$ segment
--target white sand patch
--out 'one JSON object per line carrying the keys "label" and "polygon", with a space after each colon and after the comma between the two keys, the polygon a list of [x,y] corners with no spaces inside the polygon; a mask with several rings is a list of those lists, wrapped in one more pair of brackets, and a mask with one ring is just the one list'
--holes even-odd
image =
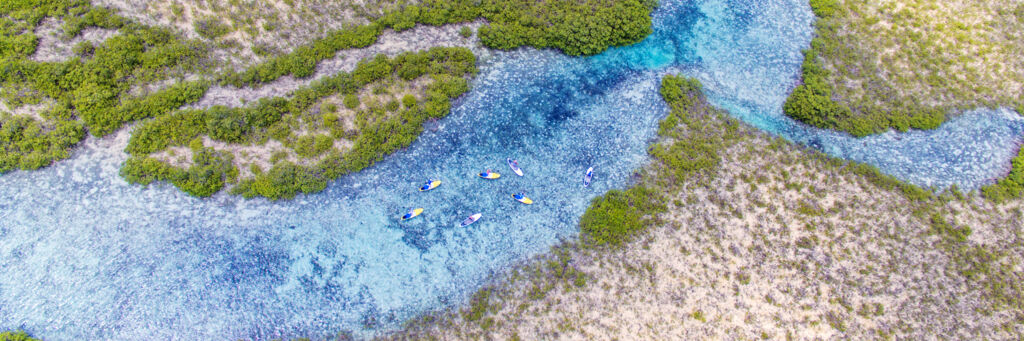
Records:
{"label": "white sand patch", "polygon": [[69,39],[66,39],[62,26],[64,22],[47,16],[36,29],[35,33],[39,38],[39,43],[35,52],[29,59],[40,62],[61,62],[76,57],[73,52],[73,48],[80,43],[88,41],[95,46],[99,45],[107,39],[117,34],[117,30],[113,30],[91,27],[86,28],[78,35]]}
{"label": "white sand patch", "polygon": [[28,117],[42,123],[49,122],[49,120],[41,116],[43,112],[51,108],[56,103],[52,100],[47,99],[37,104],[28,104],[13,108],[8,107],[4,101],[0,100],[0,112],[5,112],[17,117]]}

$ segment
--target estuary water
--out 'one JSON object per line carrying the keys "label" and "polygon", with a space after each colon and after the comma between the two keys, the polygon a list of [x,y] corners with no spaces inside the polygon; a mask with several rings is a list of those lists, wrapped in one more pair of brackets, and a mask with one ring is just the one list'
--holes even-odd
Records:
{"label": "estuary water", "polygon": [[[811,39],[813,16],[805,0],[722,0],[664,1],[655,14],[655,33],[642,43],[588,58],[569,58],[555,52],[524,49],[500,54],[486,62],[468,94],[457,100],[449,117],[427,124],[427,131],[410,147],[361,172],[333,181],[324,192],[281,202],[246,200],[221,194],[209,199],[194,199],[167,185],[143,187],[126,184],[117,173],[126,157],[115,140],[90,140],[70,159],[36,172],[12,172],[0,178],[0,329],[22,329],[48,340],[259,339],[303,337],[324,338],[342,331],[364,337],[393,328],[420,313],[460,303],[495,272],[579,234],[578,219],[594,196],[629,185],[632,173],[647,161],[645,150],[667,109],[657,93],[661,75],[680,72],[701,79],[711,100],[752,125],[838,156],[876,165],[885,172],[924,186],[973,188],[1005,172],[1024,132],[1024,119],[1007,110],[980,110],[963,115],[936,130],[883,134],[862,139],[802,126],[782,116],[781,105],[797,81],[802,54]],[[443,180],[440,188],[423,194],[416,189],[429,177]],[[413,206],[426,208],[422,216],[403,223],[397,218]],[[517,178],[505,165],[505,157],[517,158],[526,175]],[[509,194],[523,190],[537,202],[530,207],[513,201]],[[595,166],[594,185],[583,189],[580,179],[588,166]],[[491,168],[504,175],[496,181],[478,179],[476,173]],[[467,228],[456,227],[467,215],[480,212],[484,218]]]}

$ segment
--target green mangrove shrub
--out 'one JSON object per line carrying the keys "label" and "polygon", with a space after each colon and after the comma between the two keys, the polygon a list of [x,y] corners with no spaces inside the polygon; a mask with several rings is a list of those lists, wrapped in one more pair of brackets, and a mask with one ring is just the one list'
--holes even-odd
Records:
{"label": "green mangrove shrub", "polygon": [[[49,107],[41,114],[42,120],[6,116],[0,120],[3,137],[0,141],[0,173],[16,168],[33,169],[48,165],[54,161],[68,157],[70,149],[84,138],[86,131],[96,136],[106,135],[122,127],[125,123],[152,116],[165,115],[185,104],[198,100],[207,90],[208,84],[201,82],[179,82],[152,93],[135,97],[130,95],[133,88],[170,77],[202,66],[206,50],[199,44],[179,39],[168,31],[136,24],[118,16],[113,10],[91,6],[87,0],[8,0],[0,5],[0,96],[10,107],[30,104],[45,104]],[[75,47],[77,57],[61,62],[37,62],[28,58],[35,50],[38,40],[31,32],[48,16],[63,20],[63,32],[68,37],[76,36],[86,27],[116,29],[120,32],[100,44]]]}
{"label": "green mangrove shrub", "polygon": [[[433,48],[427,51],[400,54],[392,59],[382,55],[360,62],[353,71],[323,78],[293,92],[292,97],[263,99],[246,107],[232,108],[218,106],[203,110],[183,110],[144,121],[136,128],[125,150],[133,157],[131,166],[126,164],[122,174],[129,182],[146,184],[155,181],[168,181],[176,185],[187,183],[182,172],[146,156],[172,146],[184,146],[200,136],[231,143],[259,143],[268,137],[282,141],[302,158],[320,160],[313,165],[305,166],[283,161],[274,163],[270,169],[255,172],[255,178],[240,180],[231,192],[248,197],[262,196],[275,199],[292,197],[299,193],[310,193],[322,190],[328,181],[369,166],[391,153],[412,143],[422,131],[422,123],[429,119],[444,117],[450,110],[450,100],[469,90],[469,85],[464,77],[477,72],[475,56],[466,48]],[[354,139],[352,148],[343,155],[332,150],[335,136],[317,135],[292,139],[291,129],[294,119],[284,119],[303,115],[325,98],[337,94],[349,97],[379,81],[394,78],[412,80],[421,77],[430,77],[422,104],[412,97],[412,103],[403,107],[396,101],[391,105],[364,111],[357,121],[358,131],[353,137],[342,130],[331,134]],[[213,183],[221,186],[200,186],[204,191],[190,190],[197,195],[214,193],[204,189],[224,187],[221,183],[192,181],[196,183]],[[332,114],[323,114],[323,121],[337,122],[338,118]],[[221,179],[229,179],[227,171],[219,171]]]}
{"label": "green mangrove shrub", "polygon": [[901,131],[912,129],[935,129],[948,119],[948,110],[909,102],[889,103],[889,108],[883,109],[872,106],[853,106],[836,101],[829,81],[830,73],[823,65],[821,58],[835,55],[842,43],[834,38],[839,34],[835,25],[830,19],[839,14],[840,9],[837,0],[812,0],[810,4],[819,21],[815,23],[816,34],[811,43],[811,48],[804,51],[804,61],[801,68],[801,82],[788,97],[783,108],[784,113],[794,119],[815,127],[843,131],[859,137],[883,132],[891,128]]}
{"label": "green mangrove shrub", "polygon": [[1024,148],[1021,148],[1016,157],[1011,162],[1011,169],[1007,176],[994,184],[986,186],[981,189],[983,195],[987,198],[995,202],[1000,203],[1010,199],[1014,199],[1024,197]]}
{"label": "green mangrove shrub", "polygon": [[[384,29],[389,28],[399,31],[411,28],[418,23],[436,26],[471,21],[478,18],[485,18],[490,23],[480,28],[478,35],[485,46],[498,49],[511,49],[523,46],[558,49],[570,55],[592,55],[602,52],[609,47],[632,44],[640,41],[652,32],[650,14],[657,5],[655,0],[627,0],[623,1],[597,0],[576,1],[558,0],[537,2],[524,0],[428,0],[415,5],[406,5],[382,15],[369,24],[330,32],[325,38],[297,48],[291,53],[273,58],[241,72],[229,71],[219,77],[222,83],[237,86],[258,86],[286,75],[302,78],[312,75],[319,61],[333,57],[339,50],[364,47],[375,43]],[[462,32],[464,36],[473,34]]]}
{"label": "green mangrove shrub", "polygon": [[644,230],[654,215],[665,212],[668,207],[660,200],[661,193],[644,186],[636,186],[626,190],[613,190],[593,200],[587,210],[581,218],[580,227],[588,242],[598,245],[607,245],[618,246],[626,242],[628,238]]}
{"label": "green mangrove shrub", "polygon": [[660,93],[671,109],[669,114],[659,124],[659,142],[653,143],[647,150],[655,161],[650,172],[644,172],[640,183],[626,190],[613,190],[593,200],[590,206],[581,218],[580,225],[585,240],[588,244],[617,246],[626,242],[649,225],[668,209],[665,193],[690,177],[702,175],[713,175],[709,172],[720,164],[720,151],[728,144],[738,139],[736,122],[727,118],[721,112],[709,105],[701,91],[702,85],[695,79],[670,75],[663,78]]}
{"label": "green mangrove shrub", "polygon": [[193,149],[192,158],[192,165],[187,169],[180,169],[158,160],[147,157],[131,157],[125,163],[120,172],[122,177],[132,183],[147,185],[155,181],[167,181],[189,194],[198,197],[207,197],[223,189],[226,183],[234,181],[238,175],[238,171],[232,162],[232,155],[200,146]]}
{"label": "green mangrove shrub", "polygon": [[69,157],[69,149],[84,137],[84,129],[80,122],[67,120],[58,121],[53,127],[46,127],[37,120],[26,117],[16,117],[6,113],[0,113],[0,174],[14,169],[33,170],[49,165],[52,161]]}
{"label": "green mangrove shrub", "polygon": [[38,46],[38,37],[30,33],[21,34],[12,36],[0,36],[0,58],[24,58],[33,54]]}
{"label": "green mangrove shrub", "polygon": [[32,338],[30,335],[23,331],[5,331],[0,333],[0,341],[41,341],[38,339]]}

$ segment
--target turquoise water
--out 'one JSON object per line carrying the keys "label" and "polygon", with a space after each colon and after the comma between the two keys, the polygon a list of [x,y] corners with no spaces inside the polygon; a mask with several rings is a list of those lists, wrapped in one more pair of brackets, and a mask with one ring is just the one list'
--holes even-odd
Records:
{"label": "turquoise water", "polygon": [[[722,1],[665,2],[655,15],[655,34],[642,43],[589,58],[569,58],[550,51],[523,50],[500,54],[484,66],[470,93],[457,101],[450,117],[433,123],[413,146],[364,171],[335,181],[322,193],[277,203],[219,195],[203,200],[191,198],[164,184],[145,188],[126,184],[116,173],[126,157],[114,141],[90,141],[69,160],[37,172],[16,172],[0,176],[0,307],[0,329],[23,329],[49,340],[96,339],[260,339],[325,336],[345,330],[362,337],[393,328],[419,313],[463,302],[491,274],[579,233],[576,222],[594,195],[629,185],[632,171],[646,163],[645,147],[653,137],[657,121],[668,111],[656,91],[662,74],[680,72],[702,79],[712,100],[750,124],[836,155],[874,164],[889,173],[918,184],[972,188],[1003,172],[1024,131],[1024,120],[1005,110],[983,110],[964,115],[934,131],[884,134],[862,139],[806,128],[783,117],[779,108],[796,81],[802,49],[810,44],[812,16],[805,0],[775,0],[762,2]],[[445,183],[427,194],[416,191],[420,183],[434,176]],[[527,176],[515,177],[505,165],[505,157],[516,157]],[[397,219],[411,207],[426,207],[422,216],[404,223]],[[491,167],[504,175],[497,181],[478,180],[475,174]],[[518,205],[509,195],[524,190],[537,204]],[[456,227],[463,218],[481,211],[484,218],[468,228]],[[580,185],[586,167],[595,166],[594,184],[588,189]]]}

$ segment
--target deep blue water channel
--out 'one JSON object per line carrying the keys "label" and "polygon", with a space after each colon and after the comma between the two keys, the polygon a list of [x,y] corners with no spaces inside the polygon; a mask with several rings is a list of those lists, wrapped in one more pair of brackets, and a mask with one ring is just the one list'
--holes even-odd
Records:
{"label": "deep blue water channel", "polygon": [[[146,188],[126,184],[116,173],[126,157],[111,140],[91,140],[70,159],[43,170],[0,175],[0,329],[23,329],[48,340],[260,339],[327,336],[344,329],[362,337],[393,328],[419,313],[461,303],[493,273],[579,234],[577,221],[592,198],[608,190],[628,186],[632,172],[647,161],[645,149],[667,109],[657,92],[661,75],[679,72],[701,79],[711,100],[752,125],[839,156],[876,165],[889,174],[926,186],[973,188],[1005,172],[1024,132],[1024,119],[1007,110],[982,110],[966,114],[933,131],[883,134],[862,139],[804,127],[781,116],[781,105],[798,78],[802,48],[809,46],[813,17],[805,0],[735,0],[665,1],[655,14],[655,33],[644,42],[589,58],[569,58],[554,52],[528,49],[500,54],[485,64],[470,93],[457,101],[450,117],[433,123],[413,146],[366,170],[331,183],[325,192],[282,202],[246,200],[221,194],[209,199],[194,199],[165,184]],[[505,157],[517,157],[527,176],[515,178],[504,164]],[[431,176],[445,181],[436,191],[420,193],[417,186]],[[538,203],[529,207],[515,202],[508,195],[523,189]],[[489,167],[505,174],[497,182],[478,179],[474,174]],[[399,222],[398,217],[411,207],[427,208],[417,220]],[[583,189],[580,183],[585,168],[595,166],[594,186]],[[482,211],[483,220],[467,228],[455,227],[464,217]]]}

